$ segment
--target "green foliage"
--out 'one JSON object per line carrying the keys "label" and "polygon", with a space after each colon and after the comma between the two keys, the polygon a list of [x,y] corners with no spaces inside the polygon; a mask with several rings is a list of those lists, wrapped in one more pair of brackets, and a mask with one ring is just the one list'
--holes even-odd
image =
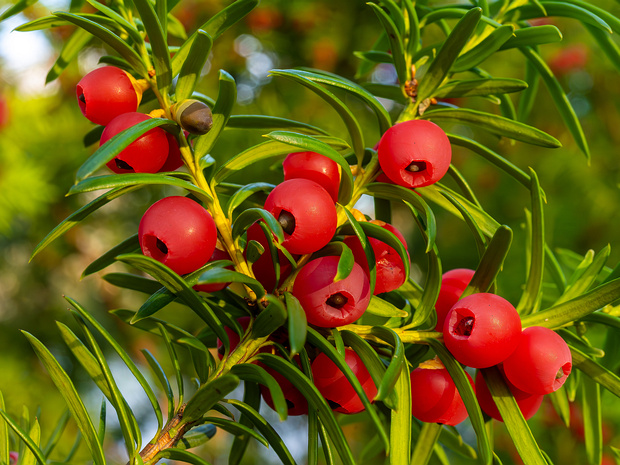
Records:
{"label": "green foliage", "polygon": [[[0,393],[0,464],[8,463],[8,451],[21,443],[20,464],[73,463],[76,447],[83,443],[87,462],[108,463],[109,437],[123,444],[128,463],[149,465],[165,459],[197,464],[210,464],[208,452],[216,430],[234,436],[232,446],[222,453],[230,464],[246,463],[254,444],[272,448],[280,463],[296,464],[296,457],[260,406],[267,390],[280,420],[286,420],[288,408],[283,385],[276,381],[276,373],[292,383],[309,402],[307,463],[453,463],[501,463],[496,424],[483,413],[463,367],[443,345],[441,332],[433,331],[442,272],[457,267],[445,235],[464,236],[470,253],[474,276],[463,296],[481,292],[506,293],[519,311],[523,327],[542,325],[557,331],[570,345],[574,373],[552,399],[553,408],[567,421],[571,404],[579,399],[584,419],[585,461],[599,464],[604,453],[602,393],[620,397],[620,378],[616,373],[620,268],[608,265],[615,250],[608,245],[598,253],[557,248],[549,231],[548,205],[557,193],[548,188],[544,163],[532,169],[528,151],[551,159],[550,149],[584,153],[587,164],[596,160],[597,153],[558,68],[545,58],[544,47],[562,41],[563,35],[555,24],[537,25],[536,19],[548,16],[580,22],[615,68],[620,68],[618,46],[611,33],[620,33],[620,19],[604,8],[579,1],[482,1],[442,6],[429,2],[381,0],[364,6],[364,29],[374,40],[346,70],[323,70],[314,65],[270,70],[264,96],[239,112],[243,73],[220,70],[203,77],[205,68],[219,68],[226,31],[258,11],[258,2],[238,0],[186,30],[175,14],[176,2],[138,0],[107,5],[89,0],[98,13],[85,13],[78,7],[35,19],[17,28],[24,33],[73,25],[46,80],[58,80],[94,41],[115,55],[99,58],[129,71],[148,89],[140,110],[157,116],[117,135],[73,166],[74,183],[58,181],[30,159],[13,169],[25,152],[10,136],[0,142],[11,169],[0,174],[1,195],[15,200],[14,209],[0,212],[0,231],[10,231],[17,209],[34,213],[47,205],[57,188],[89,197],[45,236],[31,253],[35,262],[74,228],[84,227],[113,199],[140,204],[126,215],[133,219],[156,197],[180,192],[199,200],[215,219],[220,243],[231,259],[211,262],[182,277],[160,262],[141,254],[135,230],[89,260],[82,278],[115,267],[102,277],[119,294],[137,290],[136,309],[110,308],[114,320],[139,330],[151,349],[142,349],[141,363],[125,345],[129,337],[108,331],[101,322],[106,318],[67,297],[79,334],[61,320],[56,324],[65,354],[27,331],[23,333],[69,408],[50,437],[24,412],[18,421]],[[343,328],[319,329],[309,325],[302,305],[291,291],[297,270],[319,255],[339,255],[336,282],[347,278],[354,267],[353,252],[339,238],[356,235],[368,260],[371,291],[377,281],[372,239],[391,246],[404,263],[405,282],[399,289],[372,297],[363,318]],[[336,239],[316,254],[294,257],[283,248],[285,234],[278,220],[261,203],[280,178],[279,163],[292,151],[315,151],[336,162],[340,171]],[[445,128],[456,155],[448,175],[439,183],[413,190],[378,180],[381,171],[374,141],[395,123],[424,118]],[[436,355],[448,370],[466,406],[475,447],[461,430],[420,422],[411,416],[410,371]],[[146,131],[158,127],[178,136],[184,169],[167,173],[100,174],[105,164]],[[482,370],[514,448],[525,465],[550,463],[551,450],[524,418],[496,367]],[[351,418],[335,413],[312,380],[311,362],[322,352],[341,370],[366,409]],[[213,124],[208,134],[187,137],[173,118],[172,105],[187,99],[204,100],[212,110]],[[145,395],[158,427],[152,438],[143,442],[144,422],[123,392],[110,356],[118,357]],[[264,288],[251,265],[264,252],[277,259],[281,251],[294,271],[273,289]],[[409,252],[395,235],[357,213],[363,195],[374,198],[377,218],[398,218],[407,228]],[[344,357],[345,345],[357,352],[378,390],[370,399]],[[484,174],[484,165],[495,183],[508,180],[517,215],[474,177]],[[82,376],[105,398],[97,420],[77,379]],[[269,239],[267,247],[246,240],[246,230],[258,220]],[[356,422],[369,441],[360,449],[347,425]],[[507,55],[521,73],[503,73],[494,63]],[[5,11],[0,20],[16,15],[34,3],[22,0]],[[210,294],[195,291],[195,284],[233,283]],[[374,71],[387,65],[397,78],[376,82]],[[315,118],[294,107],[305,98],[312,100]],[[55,456],[60,440],[74,445],[66,459]],[[106,425],[108,405],[116,414],[115,433]],[[64,368],[66,356],[78,362],[81,372]],[[87,147],[95,142],[101,128],[94,128],[85,139]],[[246,331],[236,319],[251,317]],[[287,93],[298,98],[286,109]],[[286,9],[276,3],[272,12],[275,16]],[[285,262],[274,265],[277,279]],[[241,339],[235,347],[228,330]],[[235,389],[243,384],[242,400]],[[72,432],[64,433],[71,417]]]}

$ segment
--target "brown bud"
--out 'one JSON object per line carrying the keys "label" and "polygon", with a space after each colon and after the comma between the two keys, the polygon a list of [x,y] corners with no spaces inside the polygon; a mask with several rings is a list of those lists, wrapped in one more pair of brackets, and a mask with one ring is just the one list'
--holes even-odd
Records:
{"label": "brown bud", "polygon": [[205,134],[211,129],[213,122],[212,113],[209,107],[204,103],[200,101],[192,99],[187,99],[173,105],[171,109],[173,118],[183,129],[192,134],[201,135]]}

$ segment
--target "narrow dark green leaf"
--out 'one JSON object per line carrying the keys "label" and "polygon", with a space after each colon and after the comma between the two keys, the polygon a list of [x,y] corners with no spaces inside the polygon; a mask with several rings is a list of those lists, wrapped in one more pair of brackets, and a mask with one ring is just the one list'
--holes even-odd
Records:
{"label": "narrow dark green leaf", "polygon": [[127,33],[136,44],[140,44],[144,43],[144,40],[135,26],[128,21],[120,14],[111,8],[95,0],[86,0],[89,4],[110,18]]}
{"label": "narrow dark green leaf", "polygon": [[434,121],[444,121],[476,126],[498,136],[514,139],[534,145],[551,148],[556,148],[561,147],[561,143],[556,139],[550,135],[538,129],[520,122],[516,121],[500,116],[476,110],[468,109],[440,109],[426,111],[422,117]]}
{"label": "narrow dark green leaf", "polygon": [[544,218],[543,207],[544,197],[536,174],[534,170],[530,168],[530,177],[532,182],[530,188],[532,209],[531,220],[531,229],[529,267],[527,279],[524,290],[516,307],[517,311],[521,314],[529,314],[535,312],[538,308],[542,299],[542,290],[544,266],[545,250]]}
{"label": "narrow dark green leaf", "polygon": [[233,239],[237,239],[240,236],[253,224],[257,221],[263,221],[273,233],[281,244],[284,240],[284,233],[282,227],[276,218],[269,212],[261,208],[247,208],[236,218],[232,226],[232,233]]}
{"label": "narrow dark green leaf", "polygon": [[365,88],[354,82],[334,73],[330,73],[322,70],[306,69],[299,69],[297,70],[287,70],[290,72],[307,78],[314,82],[317,82],[341,89],[360,99],[370,107],[378,118],[380,132],[383,133],[392,125],[392,121],[388,112],[382,104],[369,92]]}
{"label": "narrow dark green leaf", "polygon": [[[576,19],[579,21],[601,29],[609,33],[613,33],[611,27],[601,18],[587,9],[567,2],[553,1],[544,1],[543,4],[548,16],[556,16]],[[514,10],[519,13],[519,20],[526,20],[540,17],[540,10],[534,5],[524,5]]]}
{"label": "narrow dark green leaf", "polygon": [[507,429],[516,447],[519,454],[525,465],[548,465],[530,429],[510,391],[506,385],[499,370],[494,367],[482,370],[483,376],[503,419]]}
{"label": "narrow dark green leaf", "polygon": [[441,342],[434,339],[428,339],[427,342],[435,351],[443,363],[452,378],[467,409],[472,426],[476,434],[477,440],[479,459],[480,463],[489,464],[492,462],[492,449],[487,432],[483,416],[471,385],[462,367],[454,358]]}
{"label": "narrow dark green leaf", "polygon": [[162,24],[156,13],[152,3],[148,0],[132,0],[140,15],[144,27],[150,42],[154,66],[156,73],[156,81],[159,92],[167,98],[167,94],[172,82],[172,71],[170,57],[170,53],[166,41],[166,28]]}
{"label": "narrow dark green leaf", "polygon": [[60,76],[60,75],[67,67],[71,63],[76,59],[80,51],[83,50],[92,39],[92,35],[87,31],[83,29],[77,29],[64,43],[60,52],[54,64],[46,76],[45,83],[50,83]]}
{"label": "narrow dark green leaf", "polygon": [[410,463],[418,464],[420,462],[415,461],[415,454],[412,460],[411,449],[412,444],[411,425],[412,420],[411,409],[411,387],[409,370],[406,362],[400,364],[400,372],[393,386],[394,391],[397,395],[398,401],[396,408],[391,410],[390,435],[390,464],[395,465]]}
{"label": "narrow dark green leaf", "polygon": [[212,409],[214,405],[235,389],[238,385],[240,381],[238,377],[231,374],[227,374],[216,378],[201,386],[188,402],[184,411],[182,423],[184,424],[191,423],[198,420],[207,412]]}
{"label": "narrow dark green leaf", "polygon": [[332,147],[318,138],[298,133],[283,131],[273,131],[267,135],[270,139],[299,148],[305,151],[314,151],[331,159],[340,165],[341,169],[341,178],[339,190],[338,201],[340,204],[345,205],[350,201],[353,187],[353,179],[350,166],[344,158]]}
{"label": "narrow dark green leaf", "polygon": [[211,465],[207,461],[195,454],[185,450],[177,448],[168,448],[160,451],[156,456],[156,460],[166,459],[174,461],[183,462],[188,463],[194,465]]}
{"label": "narrow dark green leaf", "polygon": [[230,198],[226,207],[227,217],[232,218],[234,211],[246,201],[251,196],[257,193],[267,194],[276,186],[272,184],[260,182],[256,182],[245,185],[238,189]]}
{"label": "narrow dark green leaf", "polygon": [[206,421],[215,425],[219,428],[227,432],[236,436],[243,436],[247,435],[253,438],[259,442],[266,447],[270,446],[269,445],[268,441],[259,434],[254,431],[250,428],[234,421],[215,417],[205,417],[202,421]]}
{"label": "narrow dark green leaf", "polygon": [[178,443],[176,447],[188,449],[203,445],[213,437],[217,431],[216,425],[211,424],[204,424],[195,427],[189,430]]}
{"label": "narrow dark green leaf", "polygon": [[58,17],[66,20],[80,27],[110,46],[134,68],[142,77],[148,77],[148,71],[142,59],[128,44],[113,33],[93,21],[81,17],[72,13],[60,12],[53,13]]}
{"label": "narrow dark green leaf", "polygon": [[280,373],[292,382],[292,383],[306,398],[310,407],[317,412],[321,423],[325,428],[339,455],[344,465],[355,465],[355,460],[341,428],[337,422],[331,409],[324,398],[306,376],[297,368],[280,357],[270,354],[259,354],[257,358],[264,364]]}
{"label": "narrow dark green leaf", "polygon": [[[195,284],[210,284],[232,282],[242,283],[250,288],[256,294],[257,298],[260,298],[266,293],[260,282],[242,273],[220,267],[212,267],[201,274]],[[194,301],[191,297],[190,300]]]}
{"label": "narrow dark green leaf", "polygon": [[[186,282],[185,280],[161,263],[149,257],[137,254],[125,254],[118,257],[118,259],[147,273],[157,280],[170,291],[177,295],[204,321],[217,336],[222,341],[228,342],[228,337],[220,322],[210,307],[197,294]],[[229,270],[221,270],[221,272],[228,272],[238,274]],[[246,276],[245,278],[252,280]]]}
{"label": "narrow dark green leaf", "polygon": [[374,291],[376,280],[377,271],[376,270],[376,262],[374,252],[360,223],[356,220],[351,212],[346,208],[342,210],[347,217],[348,223],[337,231],[338,234],[351,234],[343,229],[349,227],[353,230],[352,233],[356,235],[364,251],[369,268],[370,294],[374,296]]}
{"label": "narrow dark green leaf", "polygon": [[354,51],[353,54],[357,57],[363,60],[367,60],[376,63],[382,63],[393,64],[393,59],[391,53],[375,50],[371,50],[366,52],[360,51]]}
{"label": "narrow dark green leaf", "polygon": [[195,37],[188,54],[181,67],[175,91],[176,101],[180,102],[191,97],[201,74],[212,47],[213,42],[209,34],[201,30],[195,32]]}
{"label": "narrow dark green leaf", "polygon": [[599,278],[612,250],[609,244],[596,254],[588,254],[573,273],[564,291],[554,304],[557,305],[561,303],[580,296],[594,285]]}
{"label": "narrow dark green leaf", "polygon": [[543,326],[554,329],[570,324],[575,321],[617,300],[620,296],[620,279],[616,279],[599,286],[585,293],[578,297],[527,316],[522,318],[522,324],[523,328],[531,326]]}
{"label": "narrow dark green leaf", "polygon": [[577,348],[569,345],[572,357],[573,369],[578,369],[617,397],[620,397],[620,377],[614,373],[593,360]]}
{"label": "narrow dark green leaf", "polygon": [[513,34],[515,29],[513,25],[506,25],[497,28],[474,47],[457,58],[450,71],[454,73],[462,72],[475,67],[494,54],[500,49]]}
{"label": "narrow dark green leaf", "polygon": [[620,48],[617,43],[613,40],[613,36],[608,33],[588,24],[584,24],[584,26],[597,43],[599,47],[606,55],[617,71],[620,70]]}
{"label": "narrow dark green leaf", "polygon": [[448,193],[444,192],[444,196],[458,209],[465,222],[471,231],[480,257],[483,256],[487,246],[487,241],[483,231],[479,229],[473,217],[469,212],[458,200]]}
{"label": "narrow dark green leaf", "polygon": [[22,331],[27,338],[51,377],[63,397],[69,408],[75,421],[83,436],[92,458],[96,465],[105,465],[106,462],[101,443],[98,440],[97,433],[90,417],[74,385],[67,374],[50,352],[40,341],[28,332]]}
{"label": "narrow dark green leaf", "polygon": [[138,234],[135,234],[120,243],[89,264],[83,272],[81,277],[83,278],[93,273],[95,273],[105,268],[115,262],[115,259],[119,254],[136,252],[140,250],[140,246],[138,238]]}
{"label": "narrow dark green leaf", "polygon": [[566,94],[560,84],[547,64],[539,54],[532,47],[523,47],[519,49],[529,61],[534,65],[546,86],[565,124],[575,140],[578,146],[585,155],[588,160],[590,159],[590,153],[586,137],[578,117],[575,112]]}
{"label": "narrow dark green leaf", "polygon": [[280,117],[264,115],[232,115],[228,121],[226,129],[254,129],[283,130],[296,129],[305,130],[311,134],[318,134],[327,135],[326,131],[316,126],[309,124]]}
{"label": "narrow dark green leaf", "polygon": [[435,93],[435,98],[453,98],[490,95],[504,93],[509,93],[518,92],[527,88],[527,82],[518,79],[508,78],[486,78],[484,79],[456,80],[451,80],[440,86]]}
{"label": "narrow dark green leaf", "polygon": [[[233,440],[228,458],[228,465],[240,465],[248,448],[251,438],[248,436],[235,436]],[[243,404],[257,411],[260,407],[262,396],[260,386],[255,382],[245,382],[244,387]],[[239,422],[244,425],[250,427],[253,425],[249,415],[242,413],[239,418]]]}
{"label": "narrow dark green leaf", "polygon": [[[230,27],[245,16],[258,4],[258,0],[238,0],[232,3],[214,15],[205,23],[198,28],[197,31],[203,31],[209,35],[214,41]],[[173,77],[178,74],[190,51],[192,45],[197,35],[196,31],[189,39],[187,39],[176,53],[172,59],[172,73]]]}
{"label": "narrow dark green leaf", "polygon": [[277,381],[264,368],[259,365],[250,363],[245,363],[241,364],[237,364],[231,368],[231,373],[238,377],[242,380],[248,382],[258,383],[268,388],[270,392],[274,406],[274,409],[278,415],[281,421],[285,421],[288,413],[288,407],[281,388]]}
{"label": "narrow dark green leaf", "polygon": [[556,26],[550,25],[539,25],[541,26],[527,27],[515,30],[512,37],[507,40],[500,48],[499,50],[506,50],[511,48],[515,48],[529,46],[533,47],[544,44],[560,42],[563,37],[561,31]]}
{"label": "narrow dark green leaf", "polygon": [[237,94],[236,82],[232,76],[224,70],[220,70],[219,75],[219,91],[218,96],[212,111],[213,124],[209,132],[198,137],[194,143],[194,157],[197,162],[211,151],[226,125],[230,116],[233,107],[236,102]]}
{"label": "narrow dark green leaf", "polygon": [[128,354],[120,345],[112,335],[83,307],[70,297],[66,297],[66,299],[80,315],[85,320],[95,328],[104,338],[122,360],[137,380],[144,390],[153,408],[158,421],[159,428],[162,427],[161,411],[155,394],[146,380]]}
{"label": "narrow dark green leaf", "polygon": [[[403,344],[399,337],[392,329],[378,326],[374,326],[371,331],[371,334],[377,337],[393,347],[393,354],[382,380],[378,387],[378,391],[375,400],[384,400],[399,380],[403,372],[401,367],[404,363],[405,357],[405,353]],[[399,397],[399,409],[404,401],[400,397],[404,390],[397,394]]]}
{"label": "narrow dark green leaf", "polygon": [[403,105],[406,105],[409,99],[404,95],[402,90],[399,86],[395,85],[374,83],[370,82],[365,82],[367,83],[363,83],[364,88],[377,97],[392,100]]}
{"label": "narrow dark green leaf", "polygon": [[391,17],[378,5],[369,1],[367,4],[373,10],[380,22],[385,32],[389,42],[392,57],[399,81],[402,86],[407,81],[411,79],[411,72],[408,68],[408,64],[405,55],[405,51],[403,47],[403,38],[397,27]]}
{"label": "narrow dark green leaf", "polygon": [[357,160],[358,165],[362,165],[365,144],[361,127],[355,116],[344,102],[337,97],[331,92],[299,72],[286,70],[272,70],[269,75],[282,76],[291,79],[309,89],[315,93],[329,104],[339,115],[347,128]]}
{"label": "narrow dark green leaf", "polygon": [[451,144],[465,147],[481,156],[514,178],[519,182],[529,189],[531,184],[530,176],[515,165],[500,155],[490,149],[486,146],[469,138],[453,134],[448,134]]}
{"label": "narrow dark green leaf", "polygon": [[79,182],[91,175],[115,157],[129,145],[139,137],[151,129],[171,123],[171,121],[163,118],[149,118],[148,120],[139,123],[131,127],[112,137],[89,157],[78,170],[76,176],[76,182]]}
{"label": "narrow dark green leaf", "polygon": [[365,312],[367,312],[374,315],[389,318],[405,318],[409,315],[407,311],[403,310],[388,302],[378,297],[373,295],[371,297],[369,305]]}
{"label": "narrow dark green leaf", "polygon": [[264,437],[271,446],[280,459],[283,465],[297,465],[292,455],[282,439],[268,421],[253,408],[245,403],[230,398],[227,402],[239,410],[244,415],[245,415]]}
{"label": "narrow dark green leaf", "polygon": [[150,368],[156,379],[157,379],[162,390],[165,393],[168,404],[168,413],[167,417],[169,422],[173,418],[175,410],[175,403],[174,396],[170,382],[161,365],[152,353],[147,349],[141,349],[141,350]]}
{"label": "narrow dark green leaf", "polygon": [[418,96],[418,101],[422,101],[433,96],[435,91],[442,83],[447,76],[461,51],[466,44],[468,39],[475,30],[477,25],[480,20],[482,11],[480,8],[472,8],[461,18],[443,44],[435,57],[429,66],[424,76],[419,79]]}
{"label": "narrow dark green leaf", "polygon": [[[10,440],[8,426],[6,422],[0,422],[0,462],[4,465],[9,465],[10,461]],[[0,411],[4,411],[6,408],[3,395],[0,390]]]}
{"label": "narrow dark green leaf", "polygon": [[35,248],[29,260],[31,260],[42,250],[54,240],[79,223],[91,214],[112,200],[135,190],[143,186],[128,186],[130,187],[117,188],[107,192],[76,211],[70,215],[54,228]]}
{"label": "narrow dark green leaf", "polygon": [[178,178],[161,174],[141,173],[123,173],[125,174],[106,175],[87,178],[70,188],[68,195],[70,195],[104,189],[134,188],[141,187],[145,185],[166,185],[179,187],[195,193],[202,198],[210,198],[208,194],[203,190],[191,183]]}
{"label": "narrow dark green leaf", "polygon": [[290,347],[290,356],[293,357],[302,350],[306,342],[307,330],[307,320],[305,311],[296,297],[289,292],[284,293],[286,307],[288,315],[288,332]]}
{"label": "narrow dark green leaf", "polygon": [[581,380],[582,408],[585,449],[589,464],[600,464],[602,460],[603,443],[602,420],[601,392],[599,384],[590,378],[586,377]]}
{"label": "narrow dark green leaf", "polygon": [[[26,446],[27,450],[22,453],[19,458],[19,464],[27,463],[34,464],[34,459],[42,465],[46,465],[46,459],[43,453],[39,447],[40,431],[38,420],[31,430],[27,432],[3,410],[0,409],[0,416],[17,436]],[[10,462],[7,458],[7,464]]]}

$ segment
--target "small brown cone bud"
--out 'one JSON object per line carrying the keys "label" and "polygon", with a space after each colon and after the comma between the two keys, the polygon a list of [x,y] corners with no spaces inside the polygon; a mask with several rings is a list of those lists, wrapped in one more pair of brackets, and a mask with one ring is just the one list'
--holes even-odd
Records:
{"label": "small brown cone bud", "polygon": [[173,118],[183,129],[192,134],[199,135],[205,134],[211,129],[213,122],[212,113],[209,107],[204,103],[200,101],[192,99],[187,99],[172,106],[171,110]]}

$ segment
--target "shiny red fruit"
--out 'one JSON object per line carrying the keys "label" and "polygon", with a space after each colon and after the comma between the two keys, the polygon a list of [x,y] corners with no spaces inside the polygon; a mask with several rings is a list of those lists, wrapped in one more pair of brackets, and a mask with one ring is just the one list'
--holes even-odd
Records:
{"label": "shiny red fruit", "polygon": [[291,254],[307,254],[312,253],[322,248],[333,238],[337,225],[337,213],[333,200],[327,191],[314,181],[301,178],[295,178],[283,182],[275,187],[266,199],[264,208],[271,213],[282,225],[285,238],[283,245]]}
{"label": "shiny red fruit", "polygon": [[437,322],[435,328],[436,331],[442,331],[445,319],[449,311],[459,299],[466,288],[469,284],[475,272],[474,270],[462,268],[458,268],[449,271],[443,274],[441,284],[440,291],[435,306],[437,317]]}
{"label": "shiny red fruit", "polygon": [[[405,267],[403,261],[398,253],[394,248],[375,238],[369,237],[368,240],[374,252],[376,263],[376,281],[374,291],[374,295],[376,295],[398,289],[404,282],[406,278]],[[343,242],[350,247],[354,255],[355,261],[360,264],[366,273],[370,273],[367,259],[362,246],[357,236],[347,236]],[[395,235],[407,249],[407,244],[405,239],[401,232],[389,223],[377,220],[373,220],[371,223],[377,224]]]}
{"label": "shiny red fruit", "polygon": [[283,162],[284,180],[299,178],[309,179],[316,182],[324,188],[330,195],[335,203],[337,203],[340,180],[340,175],[339,166],[336,162],[325,156],[314,152],[296,152],[288,155]]}
{"label": "shiny red fruit", "polygon": [[516,348],[503,364],[506,376],[515,386],[524,391],[534,394],[546,394],[554,392],[563,385],[572,369],[572,357],[570,349],[562,337],[549,328],[538,326],[532,326],[523,330],[520,340]]}
{"label": "shiny red fruit", "polygon": [[368,306],[370,299],[370,287],[368,279],[362,268],[355,262],[351,273],[345,278],[334,282],[337,272],[339,257],[335,256],[326,256],[312,260],[302,267],[295,279],[292,292],[299,301],[305,311],[308,323],[321,327],[337,327],[353,323],[362,316]]}
{"label": "shiny red fruit", "polygon": [[[431,423],[437,423],[454,426],[465,420],[468,415],[465,405],[457,388],[448,371],[438,359],[433,359],[423,363],[410,373],[412,400],[412,415],[420,421]],[[473,381],[468,373],[465,374],[473,387]]]}
{"label": "shiny red fruit", "polygon": [[[528,393],[519,389],[507,380],[504,375],[504,381],[512,394],[522,414],[526,420],[535,415],[539,409],[544,399],[544,395],[532,394]],[[475,382],[475,391],[478,402],[481,408],[486,414],[495,419],[503,422],[503,419],[480,370],[476,373]],[[498,367],[503,373],[503,369]]]}
{"label": "shiny red fruit", "polygon": [[106,66],[92,71],[83,77],[78,83],[76,89],[76,94],[80,108],[85,117],[95,124],[106,125],[116,117],[122,114],[136,111],[140,102],[137,94],[127,73],[119,68],[111,66]]}
{"label": "shiny red fruit", "polygon": [[184,274],[192,272],[205,265],[213,253],[217,239],[217,232],[215,223],[209,212],[199,204],[188,198],[180,196],[172,196],[160,200],[151,206],[142,217],[139,227],[139,241],[142,251],[145,255],[163,263],[178,274]]}
{"label": "shiny red fruit", "polygon": [[[253,272],[256,278],[268,292],[271,292],[289,276],[292,270],[291,264],[281,251],[278,250],[278,261],[280,268],[280,278],[276,284],[276,274],[267,239],[264,232],[259,223],[255,223],[247,229],[247,244],[251,241],[256,241],[264,248],[264,252],[260,256],[252,265]],[[247,247],[243,254],[247,260]]]}
{"label": "shiny red fruit", "polygon": [[512,304],[505,299],[497,295],[489,293],[476,293],[460,299],[450,310],[445,320],[443,329],[445,345],[455,358],[464,365],[476,368],[485,368],[501,363],[515,350],[521,338],[521,321],[518,313]]}
{"label": "shiny red fruit", "polygon": [[176,138],[173,134],[167,132],[165,133],[168,143],[168,154],[166,160],[163,165],[157,172],[161,172],[174,171],[181,167],[184,163],[181,157],[181,153],[180,151],[178,142]]}
{"label": "shiny red fruit", "polygon": [[[108,168],[117,173],[155,173],[159,171],[166,161],[169,151],[169,143],[164,129],[157,127],[146,132],[131,143],[114,158],[107,163]],[[148,115],[135,112],[123,114],[113,119],[105,128],[101,136],[100,145],[105,144],[109,139],[125,130],[134,126],[139,123],[151,119]]]}
{"label": "shiny red fruit", "polygon": [[412,120],[396,124],[386,131],[379,142],[377,152],[381,168],[388,178],[398,185],[410,188],[423,187],[439,181],[447,172],[451,161],[451,147],[448,137],[440,127],[430,121],[422,120]]}
{"label": "shiny red fruit", "polygon": [[[314,384],[319,391],[332,407],[333,411],[349,414],[359,413],[365,409],[364,405],[351,384],[346,378],[342,372],[330,358],[322,352],[315,359],[312,364],[312,372]],[[348,348],[345,351],[345,362],[355,375],[359,381],[368,398],[372,401],[377,393],[377,388],[367,369],[356,352]]]}

